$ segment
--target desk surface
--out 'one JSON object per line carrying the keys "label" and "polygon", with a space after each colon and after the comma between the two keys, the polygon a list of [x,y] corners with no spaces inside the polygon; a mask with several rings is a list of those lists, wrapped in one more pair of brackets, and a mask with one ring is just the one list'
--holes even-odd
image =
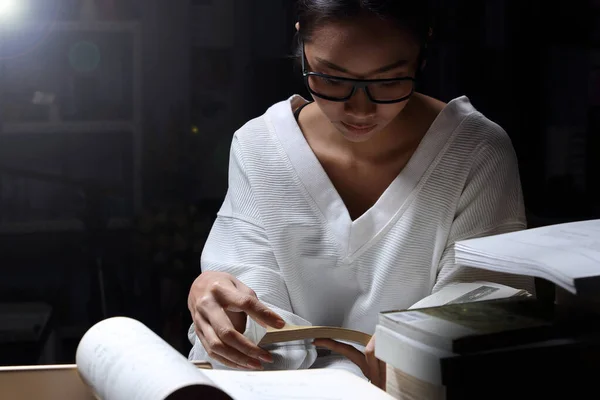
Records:
{"label": "desk surface", "polygon": [[23,400],[29,400],[33,399],[44,400],[91,400],[95,399],[92,393],[85,383],[81,380],[75,365],[61,365],[57,366],[40,366],[8,367],[0,367],[0,399]]}
{"label": "desk surface", "polygon": [[[21,400],[92,400],[96,399],[89,387],[82,381],[75,364],[67,364],[63,365],[28,366],[0,367],[0,399]],[[196,362],[196,366],[201,369],[211,369],[210,363]]]}

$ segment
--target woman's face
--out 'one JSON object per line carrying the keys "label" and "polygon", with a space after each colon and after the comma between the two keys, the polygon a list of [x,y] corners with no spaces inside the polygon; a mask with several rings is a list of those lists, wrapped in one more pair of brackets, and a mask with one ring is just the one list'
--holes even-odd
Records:
{"label": "woman's face", "polygon": [[[315,29],[310,40],[304,44],[307,71],[342,77],[364,79],[383,79],[403,77],[414,77],[416,73],[420,47],[418,43],[410,33],[400,29],[391,22],[384,21],[373,17],[326,24]],[[378,104],[371,102],[363,90],[359,90],[346,102],[332,102],[313,95],[314,99],[324,114],[346,139],[355,142],[363,142],[368,140],[386,127],[406,106],[407,101],[390,104]]]}

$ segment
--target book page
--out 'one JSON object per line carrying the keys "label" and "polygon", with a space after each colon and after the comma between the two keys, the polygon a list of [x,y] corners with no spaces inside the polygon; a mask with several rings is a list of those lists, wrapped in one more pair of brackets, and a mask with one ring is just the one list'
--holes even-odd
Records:
{"label": "book page", "polygon": [[504,298],[527,293],[521,290],[504,285],[490,282],[478,282],[468,283],[457,283],[449,285],[412,305],[409,309],[432,307],[455,303],[464,302],[480,301]]}
{"label": "book page", "polygon": [[335,369],[311,369],[307,370],[285,371],[251,372],[212,370],[205,371],[212,381],[223,388],[233,399],[256,400],[361,400],[392,400],[393,398],[385,392],[363,379],[347,371]]}
{"label": "book page", "polygon": [[177,390],[188,386],[201,385],[214,386],[214,383],[184,357],[161,338],[140,322],[126,317],[114,317],[102,321],[93,326],[82,338],[76,352],[76,362],[79,374],[101,400],[163,400]]}
{"label": "book page", "polygon": [[600,220],[592,220],[571,223],[560,224],[531,229],[499,235],[467,240],[456,244],[456,258],[457,262],[467,265],[496,271],[538,276],[552,281],[572,291],[573,279],[600,276]]}

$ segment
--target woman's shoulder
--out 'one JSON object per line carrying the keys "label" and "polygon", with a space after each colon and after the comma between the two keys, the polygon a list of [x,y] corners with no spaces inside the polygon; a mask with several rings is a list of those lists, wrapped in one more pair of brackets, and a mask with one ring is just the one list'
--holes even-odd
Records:
{"label": "woman's shoulder", "polygon": [[423,141],[422,146],[429,146],[432,153],[439,154],[439,161],[444,168],[466,172],[481,168],[483,166],[501,163],[516,164],[517,160],[511,137],[499,123],[489,118],[474,105],[467,96],[463,95],[445,102],[435,99],[425,97],[421,99],[433,113],[438,112],[428,134]]}
{"label": "woman's shoulder", "polygon": [[234,137],[248,143],[264,142],[266,136],[272,136],[281,124],[295,124],[293,111],[308,101],[298,95],[294,95],[290,97],[277,102],[267,107],[263,113],[245,122],[234,134]]}
{"label": "woman's shoulder", "polygon": [[[453,138],[464,150],[471,154],[485,152],[489,151],[512,152],[513,148],[512,140],[508,133],[498,122],[491,119],[487,116],[474,105],[466,95],[454,98],[444,105],[438,119],[444,122],[444,126],[453,128]],[[433,99],[432,102],[439,107],[439,101]]]}
{"label": "woman's shoulder", "polygon": [[262,114],[247,121],[235,131],[232,140],[232,157],[241,159],[247,169],[252,170],[257,169],[263,171],[265,166],[272,168],[279,168],[285,166],[289,161],[285,155],[296,148],[298,126],[293,114],[294,107],[298,107],[304,100],[299,96],[293,96],[269,106]]}

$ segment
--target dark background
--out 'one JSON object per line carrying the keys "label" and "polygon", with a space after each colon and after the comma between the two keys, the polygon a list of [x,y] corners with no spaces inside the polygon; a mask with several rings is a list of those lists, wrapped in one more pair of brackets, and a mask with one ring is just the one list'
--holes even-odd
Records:
{"label": "dark background", "polygon": [[[205,239],[226,190],[228,153],[232,135],[244,122],[263,113],[267,107],[296,93],[307,95],[291,56],[294,23],[293,2],[288,0],[39,0],[27,0],[18,18],[0,22],[0,365],[73,362],[76,343],[91,324],[107,316],[126,315],[141,320],[187,356],[186,330],[191,322],[186,306],[187,290],[199,271],[199,257]],[[599,217],[600,211],[600,17],[600,1],[578,0],[553,4],[546,1],[501,0],[493,1],[439,0],[439,13],[434,42],[421,91],[445,101],[467,94],[474,106],[509,132],[518,154],[530,226]],[[81,9],[85,5],[94,5],[90,12]]]}

